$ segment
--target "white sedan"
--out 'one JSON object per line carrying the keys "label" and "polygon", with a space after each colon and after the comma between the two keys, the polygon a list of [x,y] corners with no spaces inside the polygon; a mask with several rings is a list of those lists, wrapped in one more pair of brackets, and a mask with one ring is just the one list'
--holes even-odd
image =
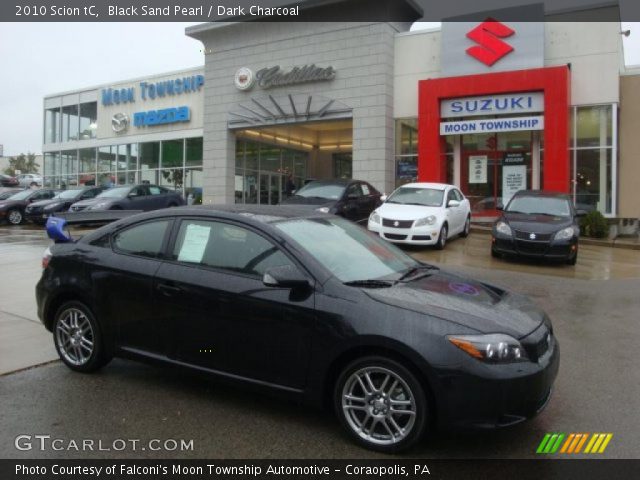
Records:
{"label": "white sedan", "polygon": [[379,234],[384,239],[396,243],[419,245],[434,245],[440,249],[444,248],[448,239],[456,235],[467,236],[470,228],[470,203],[457,187],[452,185],[435,183],[410,183],[402,186],[397,189],[387,198],[383,204],[371,213],[368,222],[368,229]]}

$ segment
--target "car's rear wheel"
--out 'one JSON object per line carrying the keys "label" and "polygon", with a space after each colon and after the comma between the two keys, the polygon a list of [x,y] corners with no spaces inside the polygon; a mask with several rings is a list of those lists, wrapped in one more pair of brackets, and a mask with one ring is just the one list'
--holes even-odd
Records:
{"label": "car's rear wheel", "polygon": [[470,232],[470,215],[468,215],[466,219],[465,224],[463,230],[460,234],[460,236],[464,238],[468,236]]}
{"label": "car's rear wheel", "polygon": [[97,370],[106,364],[111,359],[105,354],[102,335],[98,324],[91,310],[81,302],[71,301],[63,304],[56,312],[53,325],[53,334],[55,347],[61,359],[70,369],[81,372],[91,372]]}
{"label": "car's rear wheel", "polygon": [[445,248],[447,240],[448,230],[446,222],[441,228],[437,244],[436,243],[436,247],[438,250],[442,250]]}
{"label": "car's rear wheel", "polygon": [[21,211],[18,209],[13,209],[8,212],[7,218],[9,223],[13,225],[17,225],[21,224],[23,220],[23,216]]}
{"label": "car's rear wheel", "polygon": [[401,364],[385,357],[371,356],[354,361],[344,369],[335,385],[334,397],[336,413],[344,429],[357,443],[369,449],[388,453],[397,452],[409,448],[422,438],[428,422],[428,405],[424,389],[413,373]]}

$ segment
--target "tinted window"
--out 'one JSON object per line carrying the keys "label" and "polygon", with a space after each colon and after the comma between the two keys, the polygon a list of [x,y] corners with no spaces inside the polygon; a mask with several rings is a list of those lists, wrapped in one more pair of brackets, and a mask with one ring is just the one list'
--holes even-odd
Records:
{"label": "tinted window", "polygon": [[115,249],[121,252],[148,257],[154,258],[159,256],[162,250],[163,240],[169,224],[168,220],[149,222],[131,227],[114,235],[113,240],[113,245]]}
{"label": "tinted window", "polygon": [[262,276],[269,267],[291,264],[290,260],[271,242],[254,232],[247,229],[226,223],[205,221],[185,220],[181,224],[174,248],[173,259],[182,262],[219,268],[252,275]]}
{"label": "tinted window", "polygon": [[163,192],[160,187],[154,186],[150,186],[149,189],[150,194],[153,195],[160,195],[161,193],[165,193],[167,192]]}
{"label": "tinted window", "polygon": [[308,198],[315,197],[337,200],[341,198],[345,190],[345,186],[341,184],[334,184],[318,182],[311,182],[306,185],[295,193],[295,196],[300,196]]}
{"label": "tinted window", "polygon": [[347,196],[354,196],[358,197],[362,196],[363,193],[360,184],[350,184],[347,190]]}
{"label": "tinted window", "polygon": [[81,198],[84,199],[88,199],[93,198],[100,193],[101,193],[101,190],[99,189],[92,189],[83,193]]}

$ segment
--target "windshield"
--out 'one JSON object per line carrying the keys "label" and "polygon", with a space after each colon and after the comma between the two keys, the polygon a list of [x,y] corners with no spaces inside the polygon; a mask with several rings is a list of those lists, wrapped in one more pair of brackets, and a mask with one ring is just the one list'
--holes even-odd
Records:
{"label": "windshield", "polygon": [[278,222],[273,225],[290,237],[342,282],[376,279],[396,279],[409,269],[420,265],[417,261],[407,255],[395,246],[391,245],[357,225],[344,219],[336,218],[297,219]]}
{"label": "windshield", "polygon": [[70,190],[66,190],[62,192],[61,192],[54,197],[54,199],[72,199],[76,197],[79,193],[81,191],[77,189],[72,189]]}
{"label": "windshield", "polygon": [[431,188],[409,187],[400,187],[387,199],[386,203],[408,204],[415,205],[421,205],[433,207],[442,206],[444,192],[445,191]]}
{"label": "windshield", "polygon": [[104,191],[95,197],[97,198],[122,198],[126,197],[131,190],[131,187],[117,187],[115,188],[111,188]]}
{"label": "windshield", "polygon": [[15,194],[10,197],[9,196],[9,200],[24,200],[29,197],[33,192],[34,194],[34,190],[24,190],[20,192]]}
{"label": "windshield", "polygon": [[319,197],[333,200],[337,200],[341,198],[344,192],[346,186],[339,184],[317,183],[311,182],[303,187],[295,193],[295,195],[307,198],[312,197]]}
{"label": "windshield", "polygon": [[535,196],[515,196],[509,203],[505,210],[508,212],[530,214],[543,214],[557,216],[567,217],[571,215],[571,211],[569,201],[564,198],[559,198]]}

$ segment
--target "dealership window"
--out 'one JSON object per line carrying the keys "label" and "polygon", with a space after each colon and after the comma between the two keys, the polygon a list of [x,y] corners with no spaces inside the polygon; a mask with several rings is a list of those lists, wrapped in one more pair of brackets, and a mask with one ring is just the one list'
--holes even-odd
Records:
{"label": "dealership window", "polygon": [[45,135],[44,142],[45,144],[52,143],[58,143],[61,141],[60,128],[61,130],[60,119],[60,108],[54,108],[52,109],[47,109],[45,112]]}
{"label": "dealership window", "polygon": [[79,139],[90,139],[96,137],[97,123],[97,102],[80,103],[79,110]]}
{"label": "dealership window", "polygon": [[139,144],[140,181],[144,183],[159,184],[158,172],[158,168],[160,165],[160,142],[149,142]]}
{"label": "dealership window", "polygon": [[604,214],[615,215],[616,186],[617,138],[617,104],[607,104],[605,105],[577,106],[572,107],[571,144],[571,170],[572,186],[571,191],[577,208],[588,210],[598,210]]}
{"label": "dealership window", "polygon": [[70,105],[62,107],[62,141],[64,142],[78,140],[79,136],[79,108],[77,104],[75,105]]}
{"label": "dealership window", "polygon": [[395,181],[396,188],[404,184],[417,181],[418,175],[418,121],[414,118],[404,118],[395,120],[395,164],[396,168]]}
{"label": "dealership window", "polygon": [[293,175],[293,182],[299,189],[304,183],[307,173],[308,153],[275,145],[238,139],[236,143],[235,202],[249,204],[278,204],[286,194],[286,183],[289,175]]}
{"label": "dealership window", "polygon": [[202,166],[203,158],[203,137],[197,137],[195,138],[190,138],[186,139],[186,153],[185,166],[188,167]]}

